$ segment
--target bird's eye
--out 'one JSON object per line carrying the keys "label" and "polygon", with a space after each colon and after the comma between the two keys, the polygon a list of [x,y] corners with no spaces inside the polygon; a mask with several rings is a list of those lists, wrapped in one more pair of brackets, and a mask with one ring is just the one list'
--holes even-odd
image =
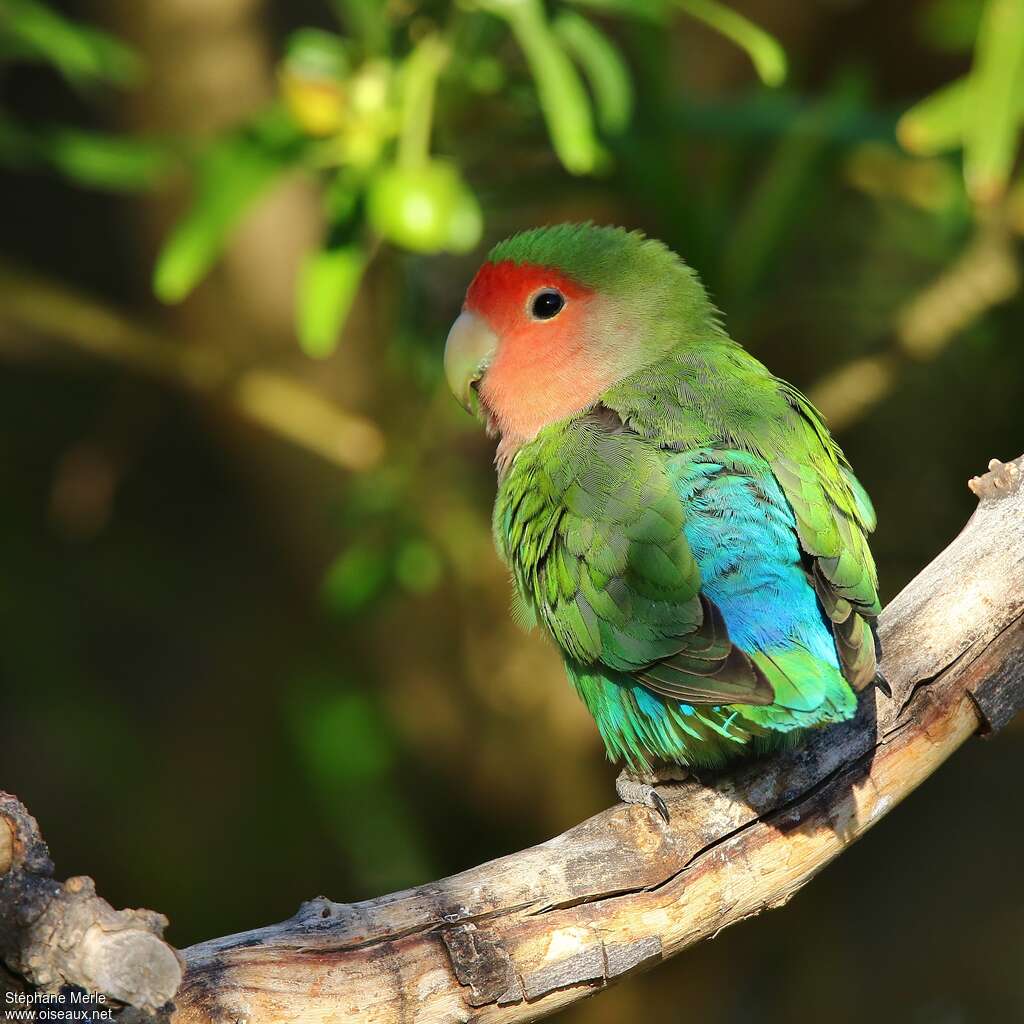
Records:
{"label": "bird's eye", "polygon": [[535,295],[530,306],[531,315],[538,320],[549,320],[558,315],[565,305],[566,300],[561,292],[553,288],[545,288]]}

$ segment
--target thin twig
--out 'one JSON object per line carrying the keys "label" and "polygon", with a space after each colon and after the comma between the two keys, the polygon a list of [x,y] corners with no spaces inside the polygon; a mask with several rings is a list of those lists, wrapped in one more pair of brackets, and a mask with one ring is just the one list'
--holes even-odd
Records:
{"label": "thin twig", "polygon": [[934,359],[964,330],[996,306],[1014,297],[1021,287],[1021,271],[1015,243],[1003,218],[992,218],[980,227],[956,261],[897,312],[890,347],[883,352],[853,359],[827,374],[809,390],[809,397],[824,414],[833,430],[841,430],[860,420],[867,412],[894,391],[905,368],[912,363]]}
{"label": "thin twig", "polygon": [[158,379],[206,400],[222,403],[239,415],[346,470],[359,471],[374,467],[384,454],[384,439],[381,430],[368,419],[342,409],[302,381],[276,370],[232,366],[222,351],[167,338],[130,317],[78,292],[24,271],[0,263],[0,322],[11,335],[45,339]]}

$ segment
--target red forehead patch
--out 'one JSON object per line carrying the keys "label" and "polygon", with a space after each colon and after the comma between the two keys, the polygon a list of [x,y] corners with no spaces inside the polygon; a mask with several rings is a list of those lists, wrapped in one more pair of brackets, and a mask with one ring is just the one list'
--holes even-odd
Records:
{"label": "red forehead patch", "polygon": [[527,301],[535,292],[545,287],[557,288],[571,301],[589,297],[593,292],[555,269],[505,260],[497,263],[486,262],[482,267],[468,288],[465,304],[467,308],[486,317],[499,336],[525,317]]}
{"label": "red forehead patch", "polygon": [[[479,396],[502,437],[498,461],[507,460],[517,447],[547,425],[592,405],[619,374],[616,362],[596,319],[602,315],[597,293],[554,268],[504,261],[484,264],[467,291],[465,309],[486,320],[498,340],[493,356],[479,383]],[[530,310],[532,296],[544,288],[557,288],[568,300],[561,312],[549,319],[535,319]]]}

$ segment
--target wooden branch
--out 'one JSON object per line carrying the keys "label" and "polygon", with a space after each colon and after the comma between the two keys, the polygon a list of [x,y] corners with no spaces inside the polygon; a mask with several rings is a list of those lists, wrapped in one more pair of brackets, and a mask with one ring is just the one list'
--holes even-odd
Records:
{"label": "wooden branch", "polygon": [[645,808],[615,806],[548,842],[438,882],[351,906],[313,899],[287,922],[186,949],[186,975],[171,1007],[166,1005],[181,980],[180,960],[160,936],[166,920],[150,911],[116,911],[96,895],[92,880],[77,877],[59,884],[34,820],[14,798],[0,793],[0,988],[7,971],[45,992],[75,984],[148,1014],[159,1009],[180,1024],[346,1021],[404,1022],[533,1021],[768,908],[779,906],[925,779],[973,733],[997,730],[1024,706],[1024,456],[1006,465],[993,459],[988,473],[969,482],[982,501],[961,535],[892,602],[881,618],[885,685],[863,696],[855,721],[817,733],[797,751],[749,764],[730,774],[662,788],[672,816],[668,825]]}
{"label": "wooden branch", "polygon": [[96,894],[94,882],[87,877],[74,877],[61,884],[53,879],[53,866],[35,820],[17,799],[0,791],[0,987],[3,991],[3,965],[31,986],[50,993],[70,984],[148,1013],[168,1004],[182,979],[182,965],[177,953],[161,938],[167,919],[149,910],[115,910]]}
{"label": "wooden branch", "polygon": [[796,751],[747,765],[730,774],[661,789],[672,814],[668,825],[646,808],[615,806],[544,844],[417,888],[350,906],[314,899],[287,922],[194,946],[184,952],[187,968],[174,1019],[180,1024],[303,1022],[513,1022],[536,1020],[768,908],[781,905],[916,787],[974,733],[998,728],[1024,705],[1024,491],[1018,466],[998,463],[972,487],[983,499],[961,535],[894,600],[881,617],[885,685],[864,694],[855,721],[820,732]]}

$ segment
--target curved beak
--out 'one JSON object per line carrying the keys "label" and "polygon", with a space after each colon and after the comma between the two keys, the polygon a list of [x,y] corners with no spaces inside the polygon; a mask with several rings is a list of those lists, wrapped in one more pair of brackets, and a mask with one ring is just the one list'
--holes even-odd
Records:
{"label": "curved beak", "polygon": [[444,365],[447,381],[454,396],[467,411],[474,413],[473,393],[475,385],[481,379],[497,348],[497,337],[483,318],[468,310],[464,310],[455,321],[448,334],[444,356]]}

